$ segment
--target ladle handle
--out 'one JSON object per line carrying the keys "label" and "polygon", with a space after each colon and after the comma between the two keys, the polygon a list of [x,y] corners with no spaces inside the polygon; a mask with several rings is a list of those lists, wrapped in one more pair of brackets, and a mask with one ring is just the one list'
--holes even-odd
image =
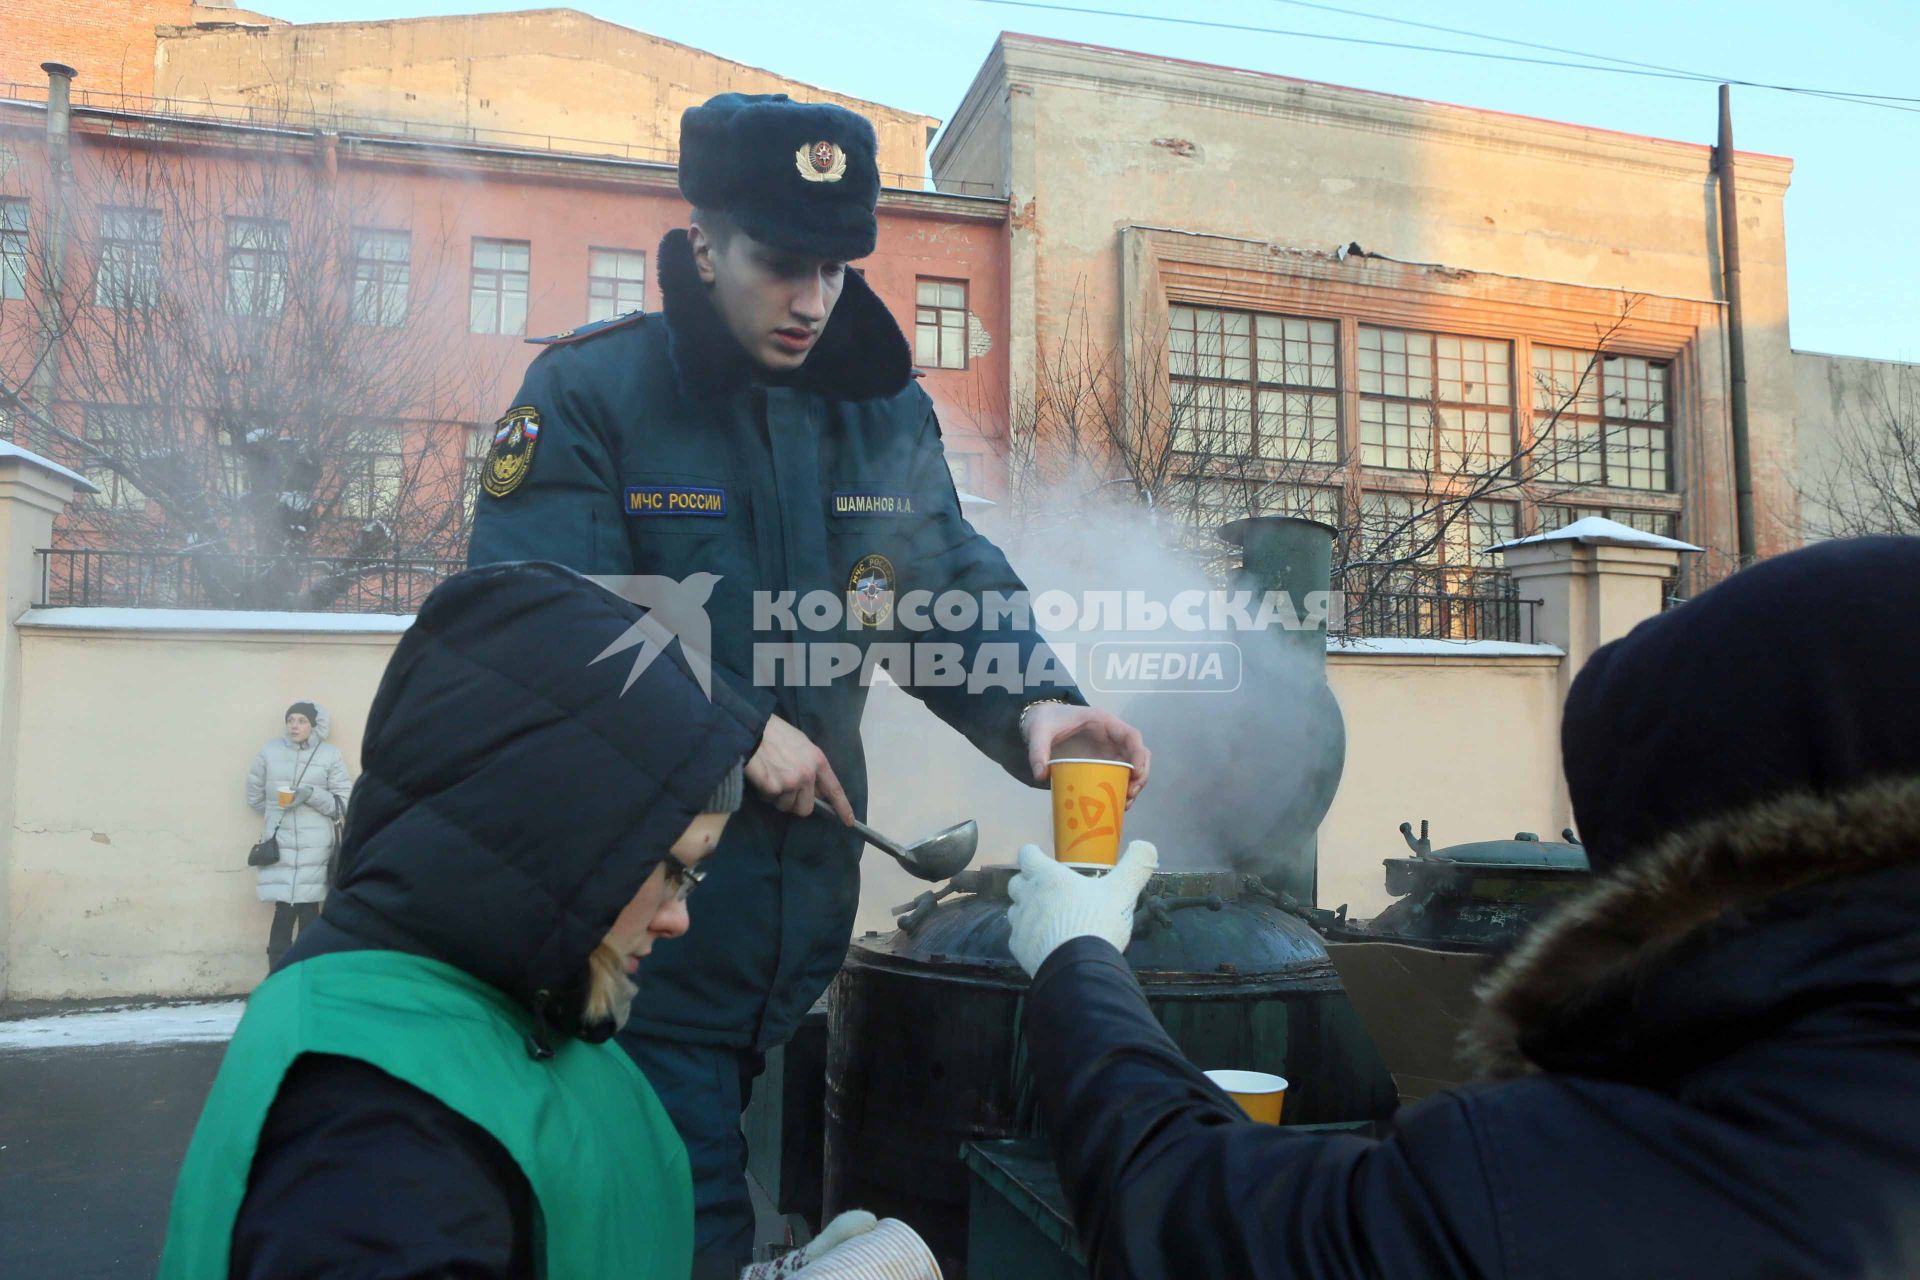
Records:
{"label": "ladle handle", "polygon": [[[901,846],[886,836],[856,818],[851,824],[851,828],[861,835],[866,841],[897,859],[905,862],[905,853]],[[838,822],[831,809],[817,805],[814,811]]]}

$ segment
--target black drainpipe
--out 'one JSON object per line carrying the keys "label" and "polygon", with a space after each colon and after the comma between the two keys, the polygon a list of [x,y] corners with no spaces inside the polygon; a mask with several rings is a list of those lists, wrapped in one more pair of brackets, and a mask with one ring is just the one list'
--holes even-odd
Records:
{"label": "black drainpipe", "polygon": [[1739,561],[1743,566],[1757,558],[1754,514],[1738,228],[1737,197],[1734,169],[1734,148],[1730,107],[1730,85],[1722,84],[1719,90],[1719,133],[1714,155],[1720,208],[1723,269],[1729,312],[1730,366],[1730,405]]}

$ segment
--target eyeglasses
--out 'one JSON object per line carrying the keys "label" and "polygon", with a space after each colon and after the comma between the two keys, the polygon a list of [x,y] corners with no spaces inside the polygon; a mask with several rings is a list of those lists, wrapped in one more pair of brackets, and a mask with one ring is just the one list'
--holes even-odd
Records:
{"label": "eyeglasses", "polygon": [[705,878],[707,873],[704,868],[686,865],[670,854],[665,860],[665,882],[671,892],[673,901],[685,901]]}

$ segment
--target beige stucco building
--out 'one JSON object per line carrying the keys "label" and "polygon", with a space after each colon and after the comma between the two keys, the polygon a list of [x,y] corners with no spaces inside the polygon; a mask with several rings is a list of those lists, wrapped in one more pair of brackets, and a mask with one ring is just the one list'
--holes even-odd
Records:
{"label": "beige stucco building", "polygon": [[352,120],[404,122],[423,134],[587,152],[611,152],[654,161],[675,158],[681,112],[718,92],[785,93],[797,99],[841,103],[874,122],[888,185],[919,185],[936,119],[839,94],[565,8],[500,13],[298,25],[239,22],[160,27],[154,66],[155,92],[162,97],[323,114]]}
{"label": "beige stucco building", "polygon": [[1801,487],[1802,525],[1809,537],[1920,530],[1920,364],[1795,351],[1797,473]]}
{"label": "beige stucco building", "polygon": [[[1712,148],[1103,48],[1008,34],[999,40],[932,155],[936,182],[999,182],[1011,195],[1010,334],[1017,403],[1038,354],[1084,323],[1093,341],[1171,384],[1215,397],[1208,410],[1230,430],[1261,432],[1286,397],[1310,425],[1286,424],[1254,453],[1285,458],[1303,488],[1298,510],[1360,518],[1431,491],[1449,444],[1431,437],[1422,462],[1417,405],[1438,404],[1443,426],[1517,457],[1532,454],[1546,383],[1565,391],[1567,367],[1595,366],[1606,395],[1569,398],[1575,422],[1618,435],[1619,447],[1482,504],[1476,545],[1597,511],[1708,547],[1707,571],[1728,567],[1736,544],[1729,413],[1728,335]],[[1780,157],[1739,153],[1737,167],[1754,481],[1762,552],[1796,542],[1795,378],[1788,338],[1783,202],[1793,165]],[[1141,351],[1165,349],[1166,360],[1139,362]]]}

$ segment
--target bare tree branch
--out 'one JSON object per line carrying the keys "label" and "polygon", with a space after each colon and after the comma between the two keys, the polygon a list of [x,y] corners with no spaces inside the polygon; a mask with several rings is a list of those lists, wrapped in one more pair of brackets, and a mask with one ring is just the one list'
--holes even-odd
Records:
{"label": "bare tree branch", "polygon": [[[77,133],[64,271],[40,236],[29,246],[26,291],[39,323],[0,323],[0,398],[54,454],[101,482],[105,493],[73,504],[63,524],[63,540],[81,546],[192,554],[197,581],[214,602],[253,607],[325,607],[362,569],[373,572],[399,558],[446,559],[459,555],[467,519],[466,433],[477,409],[468,402],[480,380],[464,340],[463,274],[446,233],[397,186],[323,162],[324,137],[283,133],[245,148],[175,150],[163,142]],[[52,405],[30,404],[26,391],[42,361],[57,359],[57,397]],[[370,266],[368,236],[407,237],[398,262]]]}
{"label": "bare tree branch", "polygon": [[1817,538],[1920,534],[1920,368],[1868,370],[1845,399],[1830,444],[1826,467],[1803,481],[1800,493],[1806,512],[1807,531]]}

